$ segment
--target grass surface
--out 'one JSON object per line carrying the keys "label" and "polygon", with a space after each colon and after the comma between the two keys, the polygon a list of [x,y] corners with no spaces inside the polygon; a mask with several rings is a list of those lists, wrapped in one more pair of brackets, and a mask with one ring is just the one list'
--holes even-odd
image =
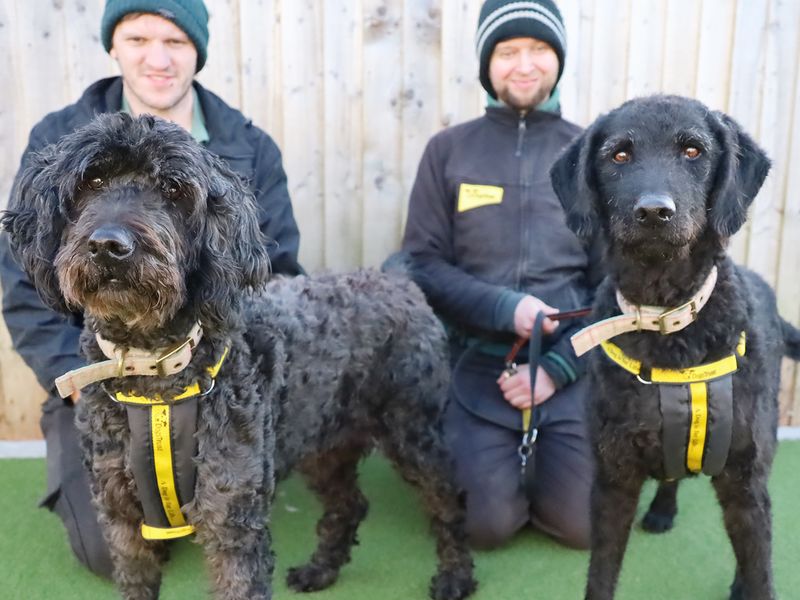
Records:
{"label": "grass surface", "polygon": [[[288,567],[303,562],[314,548],[314,526],[320,507],[297,478],[280,485],[272,517],[277,564],[275,582],[275,598],[308,598],[312,600],[402,600],[427,598],[427,584],[434,571],[434,544],[413,493],[381,458],[370,458],[362,465],[362,486],[371,503],[370,514],[360,529],[361,544],[354,549],[352,562],[344,568],[338,581],[331,589],[306,596],[288,591],[283,581]],[[45,465],[42,459],[0,460],[0,598],[27,600],[85,600],[118,598],[113,586],[84,570],[70,553],[59,518],[35,506],[44,487]],[[683,483],[679,493],[680,512],[675,530],[662,536],[648,535],[637,528],[632,534],[620,583],[618,600],[725,600],[735,563],[721,523],[721,513],[707,479],[695,479]],[[474,600],[558,599],[581,599],[589,553],[565,549],[529,529],[520,533],[507,547],[490,552],[475,552],[475,563],[480,586]],[[800,598],[800,521],[797,514],[800,495],[800,442],[782,442],[770,480],[774,512],[774,566],[779,598]],[[161,597],[165,600],[208,598],[208,584],[200,549],[188,540],[175,541],[172,558],[166,567]],[[643,493],[639,516],[643,514],[655,488],[651,482]]]}

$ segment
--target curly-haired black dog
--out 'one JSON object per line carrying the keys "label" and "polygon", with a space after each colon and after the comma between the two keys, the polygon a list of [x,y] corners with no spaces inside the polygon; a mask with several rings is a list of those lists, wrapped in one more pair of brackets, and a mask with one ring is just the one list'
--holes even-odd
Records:
{"label": "curly-haired black dog", "polygon": [[[756,600],[774,599],[771,565],[771,517],[767,481],[776,445],[780,361],[784,353],[800,360],[800,333],[778,316],[774,294],[758,275],[734,265],[725,252],[728,239],[744,224],[747,210],[770,169],[766,155],[732,119],[693,100],[671,96],[657,96],[630,101],[594,122],[559,158],[550,174],[572,230],[587,238],[599,233],[606,247],[608,276],[597,292],[593,317],[603,322],[572,338],[579,352],[605,340],[591,358],[591,372],[597,392],[591,403],[590,425],[597,465],[592,497],[592,548],[586,599],[612,599],[641,487],[647,476],[663,480],[702,470],[712,476],[738,566],[730,598]],[[664,517],[668,528],[675,510],[675,482],[661,487],[648,517]]]}
{"label": "curly-haired black dog", "polygon": [[[166,542],[145,540],[139,529],[149,516],[139,496],[135,459],[146,445],[161,446],[160,438],[132,438],[126,413],[139,396],[173,405],[196,384],[196,429],[173,444],[190,446],[197,482],[187,487],[177,475],[177,503],[205,551],[216,597],[230,599],[270,598],[273,565],[267,520],[275,482],[297,467],[323,502],[323,514],[317,526],[318,546],[308,564],[289,570],[288,585],[300,591],[318,590],[333,583],[356,541],[356,531],[368,505],[357,484],[357,462],[377,445],[405,478],[420,490],[431,517],[440,562],[429,592],[436,599],[461,599],[474,591],[473,566],[463,530],[463,500],[453,481],[438,422],[448,374],[444,333],[419,290],[403,276],[364,271],[347,275],[273,280],[260,292],[270,270],[250,193],[233,172],[175,125],[154,118],[105,115],[46,150],[21,179],[2,223],[11,236],[12,247],[43,298],[56,309],[83,309],[87,326],[82,339],[83,350],[96,369],[110,353],[119,363],[110,379],[86,386],[78,407],[78,420],[95,499],[114,562],[116,581],[125,599],[157,598]],[[116,376],[128,370],[139,374],[141,351],[167,355],[158,366],[163,375]],[[203,337],[188,344],[193,350],[188,366],[175,363],[175,350],[200,323]],[[159,494],[169,485],[159,479]]]}

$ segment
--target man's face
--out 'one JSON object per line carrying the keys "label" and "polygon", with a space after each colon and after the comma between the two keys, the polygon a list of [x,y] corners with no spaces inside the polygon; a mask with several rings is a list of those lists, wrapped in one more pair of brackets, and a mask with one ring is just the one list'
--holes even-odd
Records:
{"label": "man's face", "polygon": [[185,32],[165,18],[151,14],[140,14],[120,21],[114,30],[110,55],[119,63],[128,99],[136,113],[149,112],[162,116],[188,97],[195,72],[197,61],[197,51]]}
{"label": "man's face", "polygon": [[513,108],[520,110],[531,110],[549,97],[556,82],[559,68],[558,57],[550,45],[540,40],[528,36],[501,41],[495,45],[489,64],[489,78],[498,98]]}

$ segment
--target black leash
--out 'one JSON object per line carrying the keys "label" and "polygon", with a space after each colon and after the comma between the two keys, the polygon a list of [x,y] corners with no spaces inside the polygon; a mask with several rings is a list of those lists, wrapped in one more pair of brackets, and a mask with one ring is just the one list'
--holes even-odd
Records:
{"label": "black leash", "polygon": [[[535,417],[536,405],[534,401],[534,395],[537,372],[541,356],[543,332],[543,322],[545,318],[557,321],[589,315],[591,311],[590,306],[570,311],[565,311],[548,315],[540,311],[535,318],[530,337],[527,341],[529,348],[528,358],[530,378],[531,400],[531,405],[527,419],[527,424],[518,451],[521,463],[521,475],[524,482],[526,478],[526,471],[528,464],[532,462],[532,458],[534,451],[534,445],[538,436],[538,429],[535,425]],[[525,338],[519,336],[505,360],[505,373],[512,375],[517,373],[517,366],[514,361],[516,356],[526,342]]]}

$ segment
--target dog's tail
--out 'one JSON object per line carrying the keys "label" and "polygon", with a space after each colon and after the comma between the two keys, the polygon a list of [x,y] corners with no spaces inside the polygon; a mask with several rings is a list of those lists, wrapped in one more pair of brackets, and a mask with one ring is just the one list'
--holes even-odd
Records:
{"label": "dog's tail", "polygon": [[411,280],[412,261],[409,254],[401,250],[390,255],[382,264],[380,268],[381,272],[397,275]]}
{"label": "dog's tail", "polygon": [[781,319],[781,327],[783,335],[784,345],[784,355],[789,357],[797,361],[800,361],[800,330],[799,330],[782,318]]}

